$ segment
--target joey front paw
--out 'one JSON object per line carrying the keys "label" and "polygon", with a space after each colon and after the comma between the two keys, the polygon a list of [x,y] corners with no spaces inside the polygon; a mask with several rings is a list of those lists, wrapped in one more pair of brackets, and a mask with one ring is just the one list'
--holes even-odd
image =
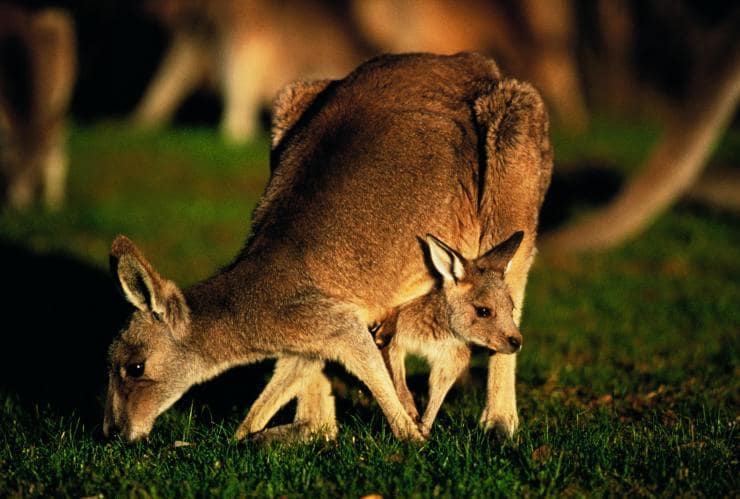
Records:
{"label": "joey front paw", "polygon": [[411,419],[417,424],[421,422],[421,418],[419,413],[413,401],[410,405],[404,403],[404,408]]}
{"label": "joey front paw", "polygon": [[428,440],[430,436],[431,432],[431,426],[426,423],[422,422],[421,420],[418,424],[419,430],[425,440]]}
{"label": "joey front paw", "polygon": [[235,433],[234,438],[235,440],[240,441],[244,439],[249,433],[248,426],[242,423],[238,428]]}

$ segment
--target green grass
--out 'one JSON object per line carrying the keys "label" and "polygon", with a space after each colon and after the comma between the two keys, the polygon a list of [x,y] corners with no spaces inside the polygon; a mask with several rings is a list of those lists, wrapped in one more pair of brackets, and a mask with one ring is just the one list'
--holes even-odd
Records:
{"label": "green grass", "polygon": [[[43,315],[52,302],[62,298],[69,313],[48,332],[10,327],[3,335],[39,337],[32,350],[48,342],[56,346],[41,356],[6,343],[0,395],[0,495],[19,496],[348,496],[474,497],[489,496],[735,496],[739,493],[740,343],[740,225],[736,217],[681,203],[664,215],[639,239],[608,253],[575,258],[542,256],[531,273],[523,325],[526,346],[519,357],[518,394],[522,427],[513,442],[501,443],[475,426],[484,401],[485,357],[475,357],[471,384],[452,389],[428,444],[418,447],[395,441],[378,408],[358,382],[333,368],[341,429],[337,442],[261,448],[252,443],[236,443],[230,438],[254,395],[232,378],[200,388],[159,419],[149,441],[133,445],[98,440],[104,384],[103,352],[90,359],[75,354],[95,339],[106,344],[115,331],[96,331],[96,310],[86,301],[113,288],[105,279],[108,245],[117,232],[131,235],[161,272],[184,286],[203,278],[231,260],[247,236],[250,214],[268,176],[266,139],[242,148],[225,148],[213,131],[181,130],[141,135],[113,126],[104,128],[76,128],[72,135],[68,206],[58,213],[1,214],[0,242],[16,251],[1,255],[7,293],[17,292],[15,277],[36,270],[17,265],[39,265],[31,291],[41,302],[22,312]],[[604,121],[586,137],[568,138],[555,134],[556,151],[567,161],[604,156],[627,172],[658,135],[653,127]],[[72,276],[102,277],[97,288],[78,292],[55,281],[57,265],[68,265]],[[25,390],[10,379],[49,375],[70,393]],[[726,138],[714,161],[737,162],[737,135]],[[267,379],[264,368],[243,373],[257,387]],[[424,391],[419,362],[413,364],[412,388]],[[88,400],[91,408],[64,400]],[[80,388],[83,380],[93,387],[89,394]],[[173,447],[177,440],[191,442],[192,446]],[[13,317],[15,307],[5,307],[4,315]]]}

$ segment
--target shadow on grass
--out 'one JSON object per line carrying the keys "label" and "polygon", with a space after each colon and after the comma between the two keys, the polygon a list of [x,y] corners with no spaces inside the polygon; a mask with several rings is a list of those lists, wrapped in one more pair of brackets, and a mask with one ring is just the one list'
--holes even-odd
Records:
{"label": "shadow on grass", "polygon": [[115,290],[107,272],[65,254],[36,254],[14,243],[0,241],[3,287],[4,357],[0,367],[0,385],[6,391],[17,396],[21,403],[28,406],[50,406],[64,413],[74,412],[86,423],[99,423],[101,419],[100,397],[106,382],[106,366],[107,348],[114,335],[125,319],[128,309]]}
{"label": "shadow on grass", "polygon": [[560,168],[556,167],[540,214],[540,232],[543,233],[556,228],[568,221],[580,210],[586,209],[592,209],[605,204],[617,194],[623,182],[623,177],[614,166],[596,161],[588,161],[581,163],[567,166]]}
{"label": "shadow on grass", "polygon": [[[0,258],[2,262],[4,339],[3,360],[0,364],[0,388],[10,395],[14,395],[25,408],[48,408],[63,415],[76,414],[88,427],[100,427],[107,380],[107,350],[114,337],[124,325],[132,309],[118,293],[107,271],[68,255],[60,253],[38,254],[16,243],[0,240]],[[272,371],[273,362],[263,362],[258,364],[234,369],[210,382],[191,389],[178,406],[185,407],[192,403],[199,410],[208,410],[216,421],[236,412],[241,418],[264,386]]]}

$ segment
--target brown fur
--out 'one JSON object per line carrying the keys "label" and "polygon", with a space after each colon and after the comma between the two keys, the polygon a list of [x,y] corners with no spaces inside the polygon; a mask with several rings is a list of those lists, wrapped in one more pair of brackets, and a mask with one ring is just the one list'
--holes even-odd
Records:
{"label": "brown fur", "polygon": [[289,130],[295,126],[299,118],[315,100],[318,95],[330,84],[331,80],[317,80],[313,81],[297,81],[287,85],[279,92],[273,104],[273,109],[271,133],[271,142],[273,150],[281,142],[284,136]]}
{"label": "brown fur", "polygon": [[[333,409],[321,366],[325,360],[338,361],[368,385],[398,437],[420,439],[422,435],[399,401],[382,357],[366,327],[387,317],[392,310],[427,293],[434,285],[417,238],[430,232],[453,244],[466,259],[479,255],[482,242],[523,228],[527,233],[506,277],[516,305],[521,308],[523,285],[532,256],[541,189],[551,168],[546,117],[539,95],[528,85],[501,78],[493,62],[473,53],[446,57],[418,54],[379,57],[364,64],[346,78],[328,86],[275,146],[272,156],[274,175],[266,189],[250,239],[234,263],[215,276],[185,291],[183,300],[174,293],[159,297],[157,282],[166,282],[147,264],[130,267],[135,277],[112,268],[120,283],[140,283],[139,293],[121,286],[130,302],[139,304],[129,326],[111,348],[111,383],[104,431],[120,428],[129,441],[146,436],[155,418],[193,384],[211,378],[229,367],[268,357],[281,357],[274,379],[265,390],[267,405],[258,400],[237,434],[262,430],[276,402],[299,396],[299,415],[310,418],[314,411],[333,424]],[[136,392],[141,384],[161,387],[154,410],[132,422],[124,394]],[[113,245],[114,262],[129,254],[138,262],[138,250],[124,250],[131,244],[121,237]],[[139,379],[128,376],[126,366],[139,361],[143,351],[146,368]],[[477,106],[501,117],[497,124],[479,120]],[[487,235],[480,232],[492,215],[501,219]],[[173,359],[150,368],[147,355]],[[296,382],[290,378],[294,368],[311,374]],[[163,312],[151,315],[168,296],[178,305],[158,308]],[[485,106],[488,99],[505,107],[499,111]],[[484,204],[484,190],[493,192],[493,199]],[[500,416],[492,406],[491,420]]]}
{"label": "brown fur", "polygon": [[[539,210],[549,183],[552,169],[552,155],[547,134],[547,116],[535,91],[526,85],[508,79],[499,84],[499,90],[486,93],[475,103],[480,133],[488,134],[481,152],[482,172],[489,175],[489,180],[482,182],[480,219],[499,222],[487,224],[480,232],[481,248],[500,238],[499,228],[514,228],[518,216],[530,230],[524,250],[517,255],[514,272],[507,276],[516,302],[515,317],[517,325],[520,319],[526,275],[533,258],[533,246]],[[514,356],[492,356],[488,403],[480,422],[487,428],[494,428],[506,435],[512,435],[517,423],[514,389]],[[316,101],[320,101],[328,82],[323,81],[313,84],[300,83],[288,86],[276,101],[272,116],[275,121],[295,122]],[[520,186],[512,185],[513,189],[523,195],[509,206],[497,207],[493,193],[500,189],[501,177],[495,172],[503,166],[486,159],[488,155],[517,159],[522,148],[535,151],[530,163],[542,167],[525,170],[512,161],[507,165],[512,173],[520,170],[525,181]],[[240,436],[259,430],[282,405],[297,394],[301,401],[300,390],[286,390],[284,383],[278,390],[272,382],[254,405],[238,432]],[[408,338],[413,338],[420,328],[412,326],[414,318],[422,323],[431,324],[430,329],[436,335],[449,336],[446,328],[434,318],[446,317],[435,304],[444,302],[444,295],[432,292],[415,306],[407,306]],[[456,373],[467,364],[469,349],[465,344],[448,345],[450,356],[439,362],[432,383],[439,406],[454,377],[450,372]],[[280,162],[273,160],[273,174],[264,197],[255,211],[254,224],[258,228],[263,213],[287,183],[300,173],[283,164],[276,171],[274,167]],[[383,347],[395,332],[399,309],[394,309],[375,333],[376,342]],[[393,373],[397,388],[407,410],[413,416],[416,412],[410,392],[398,380],[404,377],[403,372],[397,368]],[[278,157],[280,140],[273,139],[273,155]],[[436,413],[432,404],[428,409],[430,427]],[[272,393],[292,394],[285,399],[270,398]],[[314,420],[313,426],[332,426],[325,421]],[[284,379],[279,375],[282,366],[277,366],[275,380]],[[283,365],[288,369],[296,368],[287,361]],[[305,422],[299,422],[298,429],[303,430]],[[283,431],[275,436],[283,438]]]}
{"label": "brown fur", "polygon": [[4,203],[14,209],[26,209],[40,194],[47,208],[58,208],[63,202],[67,164],[66,141],[66,116],[76,75],[76,52],[74,26],[71,16],[61,9],[45,9],[35,12],[30,12],[16,6],[0,4],[0,170],[5,184]]}

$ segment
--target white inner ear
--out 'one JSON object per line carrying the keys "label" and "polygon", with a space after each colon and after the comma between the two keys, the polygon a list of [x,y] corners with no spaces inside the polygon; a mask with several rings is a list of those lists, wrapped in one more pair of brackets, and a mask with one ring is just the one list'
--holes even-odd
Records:
{"label": "white inner ear", "polygon": [[464,268],[461,261],[459,259],[455,254],[452,254],[452,271],[454,276],[457,281],[461,280],[464,276]]}
{"label": "white inner ear", "polygon": [[432,238],[427,239],[429,245],[432,262],[435,268],[442,276],[446,282],[456,282],[464,277],[464,269],[462,263],[455,254],[442,247]]}
{"label": "white inner ear", "polygon": [[504,274],[507,274],[509,271],[512,265],[513,259],[509,260],[504,271]]}
{"label": "white inner ear", "polygon": [[152,297],[151,310],[156,313],[161,317],[165,318],[165,313],[166,311],[164,305],[158,300],[157,300],[155,295],[151,295]]}
{"label": "white inner ear", "polygon": [[[119,281],[124,294],[127,300],[138,309],[145,312],[150,311],[155,311],[161,315],[165,310],[158,302],[151,277],[137,262],[129,260],[122,260],[119,265]],[[130,277],[135,277],[134,282],[143,286],[146,289],[132,289],[129,285],[130,280],[126,278],[121,274],[124,272],[131,273]],[[148,295],[152,303],[145,301]],[[132,257],[123,257],[126,258],[134,258]]]}
{"label": "white inner ear", "polygon": [[[124,279],[120,279],[122,289],[127,300],[130,303],[138,309],[142,311],[148,311],[149,309],[148,305],[145,301],[140,293],[135,292],[131,290]],[[147,278],[142,276],[145,280]]]}

